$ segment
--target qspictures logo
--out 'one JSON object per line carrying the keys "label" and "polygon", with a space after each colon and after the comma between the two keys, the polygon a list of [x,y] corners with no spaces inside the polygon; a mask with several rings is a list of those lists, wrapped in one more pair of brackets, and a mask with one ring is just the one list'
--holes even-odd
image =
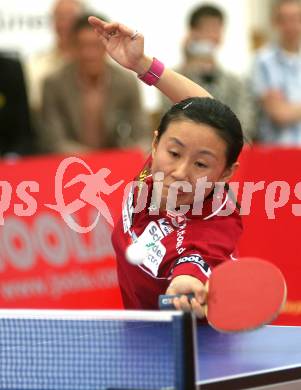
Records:
{"label": "qspictures logo", "polygon": [[[102,194],[109,195],[118,189],[125,180],[121,180],[113,185],[109,185],[106,180],[112,172],[107,168],[101,168],[95,174],[85,161],[76,157],[69,157],[61,161],[56,171],[54,179],[54,197],[56,203],[52,204],[47,203],[43,205],[57,212],[58,212],[69,227],[77,233],[87,233],[93,230],[97,224],[101,215],[106,220],[109,225],[113,226],[113,220],[108,206],[102,199]],[[19,217],[31,217],[37,212],[38,206],[37,201],[32,194],[39,192],[40,186],[38,182],[34,181],[22,181],[17,185],[16,194],[18,199],[24,203],[15,203],[13,206],[14,214]],[[0,181],[1,194],[0,203],[0,225],[5,225],[5,219],[4,214],[11,206],[13,187],[8,181]],[[73,215],[78,211],[87,205],[93,206],[97,211],[96,217],[90,225],[84,226],[79,225]],[[84,186],[80,193],[78,198],[67,204],[66,203],[63,191],[78,183],[82,183]],[[88,173],[80,173],[64,184],[64,178],[69,168],[75,164],[85,168]]]}
{"label": "qspictures logo", "polygon": [[[113,226],[113,219],[109,207],[103,199],[103,195],[109,196],[119,189],[124,180],[112,183],[111,171],[107,168],[100,168],[95,174],[85,161],[77,157],[68,157],[61,161],[56,171],[53,181],[54,193],[49,196],[53,198],[53,203],[45,203],[44,206],[58,213],[67,225],[74,231],[78,233],[87,233],[93,230],[97,224],[101,215],[109,225]],[[181,181],[172,183],[168,191],[166,207],[169,213],[181,214],[181,219],[190,209],[193,215],[202,215],[202,206],[204,202],[206,189],[213,188],[212,212],[221,216],[227,216],[234,212],[232,197],[235,199],[240,191],[241,205],[239,212],[242,215],[249,215],[252,211],[252,200],[259,192],[263,192],[264,203],[262,206],[268,219],[275,219],[277,210],[289,204],[293,216],[301,216],[301,204],[292,202],[292,196],[301,201],[301,181],[292,188],[286,181],[276,181],[269,183],[261,182],[232,182],[230,186],[232,195],[221,193],[221,188],[224,192],[225,183],[208,183],[206,176],[197,181],[194,190],[190,183]],[[0,181],[0,226],[5,224],[5,212],[12,207],[15,215],[19,217],[31,217],[38,211],[38,203],[33,194],[39,192],[41,186],[35,181],[21,181],[16,188],[16,194],[21,203],[12,204],[13,186],[7,181]],[[143,199],[136,206],[130,203],[131,214],[136,213],[147,207],[148,191],[156,190],[156,194],[150,194],[160,205],[160,190],[163,186],[164,178],[163,172],[157,172],[153,177],[154,185],[149,187],[145,182],[137,181],[130,182],[125,186],[123,199],[132,199],[134,188],[138,188]],[[85,227],[77,222],[75,213],[87,205],[93,206],[97,212],[94,221]],[[82,189],[77,197],[70,202],[66,202],[65,191],[79,183],[83,184]],[[179,205],[182,195],[193,191],[193,204]],[[149,212],[152,215],[159,215],[160,208],[152,207]],[[73,176],[70,180],[70,171],[72,167]],[[74,176],[74,171],[78,172]],[[66,182],[67,175],[69,180]],[[258,203],[256,209],[258,212]]]}

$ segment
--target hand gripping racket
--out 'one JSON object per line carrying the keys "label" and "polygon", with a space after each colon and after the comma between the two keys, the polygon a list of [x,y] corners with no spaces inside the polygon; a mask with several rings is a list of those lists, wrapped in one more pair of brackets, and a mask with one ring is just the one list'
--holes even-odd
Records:
{"label": "hand gripping racket", "polygon": [[[207,301],[205,307],[205,311],[208,322],[211,326],[217,330],[227,332],[231,332],[255,329],[274,320],[284,305],[287,291],[285,280],[280,270],[273,264],[265,260],[254,258],[241,258],[240,260],[234,261],[227,261],[214,268],[206,285],[207,293]],[[181,294],[172,296],[166,295],[159,295],[159,305],[160,309],[174,309],[173,299]],[[194,295],[188,294],[190,298]]]}

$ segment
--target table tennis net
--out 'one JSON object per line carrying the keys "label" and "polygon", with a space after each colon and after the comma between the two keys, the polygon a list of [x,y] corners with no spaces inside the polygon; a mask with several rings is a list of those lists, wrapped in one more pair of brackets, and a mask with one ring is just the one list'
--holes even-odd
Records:
{"label": "table tennis net", "polygon": [[181,313],[109,311],[40,311],[0,310],[0,390],[80,390],[135,389],[152,390],[166,388],[184,388],[180,378],[183,363],[188,357],[183,355],[183,343],[181,339],[183,332],[183,322]]}

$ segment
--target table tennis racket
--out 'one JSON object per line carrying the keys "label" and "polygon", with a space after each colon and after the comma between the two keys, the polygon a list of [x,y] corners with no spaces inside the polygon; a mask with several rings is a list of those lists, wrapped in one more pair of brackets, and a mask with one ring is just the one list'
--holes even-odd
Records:
{"label": "table tennis racket", "polygon": [[[285,280],[281,272],[275,265],[268,261],[256,258],[242,258],[239,260],[225,262],[214,268],[206,285],[207,293],[207,301],[205,307],[205,311],[208,322],[211,326],[217,330],[227,332],[231,332],[255,329],[270,322],[275,319],[284,305],[287,291]],[[173,300],[177,295],[159,295],[159,309],[174,309]],[[191,300],[191,294],[188,294]]]}

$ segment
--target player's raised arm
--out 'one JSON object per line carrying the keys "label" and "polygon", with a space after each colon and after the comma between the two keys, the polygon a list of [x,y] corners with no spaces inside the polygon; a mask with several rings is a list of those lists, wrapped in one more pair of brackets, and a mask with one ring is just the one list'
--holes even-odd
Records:
{"label": "player's raised arm", "polygon": [[198,96],[199,97],[212,97],[207,91],[187,78],[170,69],[165,68],[163,64],[154,58],[146,56],[144,52],[144,38],[142,34],[135,31],[120,23],[108,23],[92,16],[89,19],[90,24],[94,27],[96,33],[105,47],[108,54],[120,65],[137,73],[140,79],[150,85],[154,85],[173,102],[176,103],[188,97]]}

